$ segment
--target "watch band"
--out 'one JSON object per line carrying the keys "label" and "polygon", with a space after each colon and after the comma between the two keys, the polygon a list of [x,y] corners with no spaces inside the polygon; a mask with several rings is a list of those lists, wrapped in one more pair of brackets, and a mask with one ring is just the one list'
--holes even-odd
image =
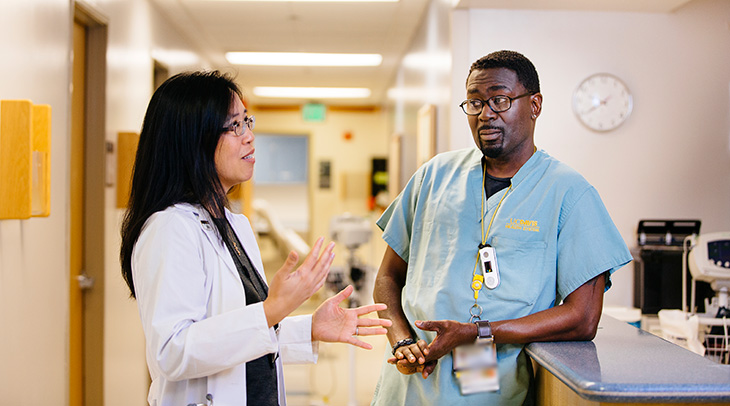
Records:
{"label": "watch band", "polygon": [[478,320],[474,322],[477,327],[477,340],[493,340],[493,336],[490,322],[487,320]]}

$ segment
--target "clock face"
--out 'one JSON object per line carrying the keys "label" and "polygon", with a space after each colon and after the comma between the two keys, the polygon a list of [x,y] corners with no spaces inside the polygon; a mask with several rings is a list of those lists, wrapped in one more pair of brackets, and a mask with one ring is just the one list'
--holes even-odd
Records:
{"label": "clock face", "polygon": [[581,122],[589,128],[596,131],[610,131],[622,124],[631,114],[633,106],[632,96],[626,85],[618,77],[604,73],[600,73],[590,76],[582,81],[573,94],[573,110]]}

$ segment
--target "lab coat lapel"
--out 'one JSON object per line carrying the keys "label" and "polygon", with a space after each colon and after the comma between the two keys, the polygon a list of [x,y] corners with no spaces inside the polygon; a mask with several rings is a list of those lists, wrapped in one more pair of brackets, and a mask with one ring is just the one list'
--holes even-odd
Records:
{"label": "lab coat lapel", "polygon": [[194,208],[193,212],[199,220],[199,224],[203,233],[206,237],[208,241],[222,261],[226,265],[229,270],[237,275],[238,273],[232,258],[227,248],[219,236],[214,224],[212,220],[206,211],[202,209]]}
{"label": "lab coat lapel", "polygon": [[238,216],[234,217],[229,211],[226,211],[226,215],[230,223],[233,227],[251,262],[256,271],[260,274],[263,280],[267,283],[261,256],[255,236],[248,221],[242,216]]}

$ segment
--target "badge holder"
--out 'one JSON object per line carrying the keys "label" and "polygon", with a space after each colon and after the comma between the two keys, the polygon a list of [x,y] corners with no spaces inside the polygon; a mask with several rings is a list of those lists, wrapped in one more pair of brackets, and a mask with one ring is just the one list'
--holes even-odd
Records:
{"label": "badge holder", "polygon": [[458,346],[453,351],[453,372],[459,384],[460,391],[462,395],[466,395],[484,392],[493,392],[499,390],[499,384],[496,353],[496,346],[491,336],[488,338],[478,338],[474,344]]}
{"label": "badge holder", "polygon": [[[474,322],[477,326],[478,336],[473,344],[458,346],[452,351],[453,365],[453,372],[459,384],[461,394],[466,395],[484,392],[494,392],[499,390],[499,383],[496,345],[491,332],[490,322],[481,320],[482,309],[478,302],[479,293],[484,285],[491,290],[496,289],[500,283],[500,278],[495,249],[486,242],[495,216],[504,199],[511,189],[512,184],[501,198],[492,216],[485,235],[484,228],[484,221],[482,221],[482,238],[478,248],[478,254],[477,261],[480,265],[481,275],[478,274],[476,263],[473,273],[471,287],[474,293],[474,303],[470,310],[470,323]],[[480,213],[484,213],[484,187],[482,187],[482,209]],[[483,184],[486,177],[486,166],[484,166]]]}
{"label": "badge holder", "polygon": [[[470,323],[474,322],[477,327],[478,335],[474,343],[456,347],[452,352],[453,372],[458,383],[462,395],[466,395],[484,392],[493,392],[499,390],[499,382],[496,344],[494,342],[490,322],[480,320],[482,309],[476,302],[470,309]],[[474,275],[472,286],[476,298],[481,287],[483,279],[480,275]]]}
{"label": "badge holder", "polygon": [[479,260],[484,278],[484,285],[489,289],[493,289],[497,288],[500,282],[500,277],[496,257],[496,253],[495,248],[489,245],[484,245],[479,250]]}

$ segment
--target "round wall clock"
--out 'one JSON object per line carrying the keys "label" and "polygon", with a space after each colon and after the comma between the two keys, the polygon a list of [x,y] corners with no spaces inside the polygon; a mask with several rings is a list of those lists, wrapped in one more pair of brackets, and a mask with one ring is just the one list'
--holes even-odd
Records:
{"label": "round wall clock", "polygon": [[603,132],[612,130],[618,127],[630,116],[633,106],[633,102],[631,93],[623,81],[616,76],[606,73],[597,73],[583,80],[573,94],[573,100],[572,104],[574,112],[580,121],[590,129]]}

